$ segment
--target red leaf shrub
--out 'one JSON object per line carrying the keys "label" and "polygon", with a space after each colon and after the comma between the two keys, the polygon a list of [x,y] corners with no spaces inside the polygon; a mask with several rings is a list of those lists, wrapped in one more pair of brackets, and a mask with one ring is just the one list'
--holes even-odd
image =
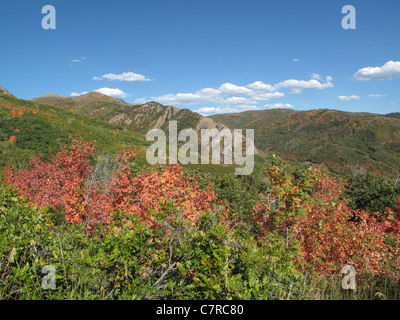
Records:
{"label": "red leaf shrub", "polygon": [[[369,272],[385,276],[394,275],[393,270],[389,265],[395,263],[399,253],[398,246],[393,247],[385,242],[388,237],[388,231],[393,230],[393,223],[390,219],[376,213],[377,218],[371,217],[368,212],[361,210],[353,210],[348,207],[346,199],[342,198],[344,187],[333,178],[328,177],[318,170],[311,170],[303,174],[302,179],[298,182],[279,167],[274,166],[270,168],[269,176],[272,186],[269,194],[265,196],[265,200],[256,204],[252,218],[261,229],[260,238],[261,242],[266,232],[277,232],[292,242],[298,243],[300,247],[300,254],[297,258],[298,262],[304,262],[306,267],[311,269],[322,275],[338,274],[343,266],[351,264],[361,272]],[[400,244],[398,235],[396,244]]]}
{"label": "red leaf shrub", "polygon": [[[123,221],[129,224],[129,215],[137,215],[140,222],[152,228],[170,223],[179,215],[187,222],[189,227],[194,226],[200,212],[210,209],[212,202],[217,199],[209,180],[205,188],[201,188],[196,178],[184,174],[182,168],[178,165],[168,167],[159,172],[143,172],[137,176],[132,173],[131,169],[136,153],[132,151],[122,151],[117,160],[123,165],[113,173],[111,180],[104,183],[91,183],[94,168],[89,164],[95,153],[95,147],[93,143],[88,143],[81,140],[73,140],[71,146],[63,146],[54,158],[44,161],[41,156],[31,158],[29,169],[14,171],[11,167],[7,167],[5,174],[4,182],[18,188],[20,195],[30,198],[32,202],[40,208],[51,207],[64,210],[66,221],[72,224],[84,223],[88,230],[100,222],[107,225],[114,219],[114,214],[120,212],[124,216]],[[177,214],[165,215],[165,206],[170,206],[170,210],[174,210]]]}
{"label": "red leaf shrub", "polygon": [[[166,168],[160,173],[155,171],[151,172],[142,172],[138,177],[133,177],[128,165],[124,166],[116,172],[111,183],[110,189],[113,196],[112,206],[115,210],[123,212],[128,215],[138,215],[141,221],[152,228],[159,224],[157,216],[162,213],[164,204],[169,204],[182,213],[183,217],[188,221],[192,227],[197,220],[199,213],[209,209],[212,202],[216,200],[216,196],[209,181],[205,191],[201,189],[197,180],[193,177],[184,175],[182,168],[178,165],[171,165]],[[166,221],[173,217],[166,217]]]}

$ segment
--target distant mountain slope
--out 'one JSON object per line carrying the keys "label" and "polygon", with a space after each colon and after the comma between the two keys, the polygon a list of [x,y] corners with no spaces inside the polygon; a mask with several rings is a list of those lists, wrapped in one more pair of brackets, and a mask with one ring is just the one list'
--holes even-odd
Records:
{"label": "distant mountain slope", "polygon": [[211,116],[211,119],[225,124],[232,129],[239,128],[251,128],[255,130],[255,144],[258,149],[269,152],[275,153],[281,157],[295,161],[315,163],[332,171],[338,173],[349,171],[353,165],[368,163],[379,172],[387,174],[393,174],[400,171],[400,118],[367,113],[354,113],[323,109],[307,111],[296,111],[284,109],[271,109],[273,110],[249,111],[237,114],[226,114]]}
{"label": "distant mountain slope", "polygon": [[143,104],[137,104],[135,105],[127,103],[119,99],[113,98],[97,92],[92,92],[76,97],[65,97],[57,95],[46,95],[33,99],[32,102],[43,103],[58,106],[76,113],[95,118],[114,124],[122,125],[145,134],[151,129],[156,128],[166,128],[169,121],[178,121],[178,130],[189,128],[195,128],[198,130],[204,127],[210,128],[225,128],[225,125],[217,123],[210,119],[206,120],[200,115],[187,109],[181,109],[171,106],[164,106],[156,102],[150,102]]}
{"label": "distant mountain slope", "polygon": [[[181,109],[171,106],[165,106],[156,102],[148,102],[144,104],[130,104],[118,99],[107,96],[97,92],[92,92],[76,97],[63,97],[55,95],[47,95],[33,99],[32,101],[38,103],[44,103],[48,105],[53,105],[78,115],[85,116],[106,122],[110,124],[121,126],[125,130],[137,132],[145,135],[152,129],[161,128],[168,137],[169,131],[169,125],[170,121],[177,121],[178,131],[190,128],[195,129],[200,136],[200,129],[216,129],[219,131],[223,129],[230,129],[225,125],[204,117],[199,114],[187,109]],[[219,166],[211,165],[193,164],[193,167],[204,172],[216,172],[219,174],[228,171],[234,170],[234,166],[224,165]],[[221,148],[221,155],[220,162],[224,160],[224,149]],[[259,154],[258,150],[254,147],[254,155]],[[200,157],[201,146],[199,145],[198,153],[198,157]],[[262,161],[259,155],[254,161]],[[178,142],[178,147],[184,144],[184,142]],[[242,135],[242,142],[245,138]],[[198,139],[199,144],[202,140]],[[246,142],[253,143],[251,140]]]}
{"label": "distant mountain slope", "polygon": [[385,115],[391,117],[396,117],[400,118],[400,112],[394,112],[396,113],[391,113]]}
{"label": "distant mountain slope", "polygon": [[[17,99],[10,95],[2,94],[0,98],[0,174],[5,165],[26,162],[29,157],[36,154],[42,154],[46,157],[59,150],[60,145],[70,142],[69,136],[79,135],[87,141],[94,141],[100,150],[110,154],[115,154],[126,148],[133,148],[138,150],[138,159],[144,163],[145,151],[150,142],[147,142],[144,136],[116,124],[111,124],[66,110],[60,107],[48,105]],[[58,98],[53,96],[50,98]]]}
{"label": "distant mountain slope", "polygon": [[[29,158],[34,155],[41,154],[46,157],[58,151],[60,146],[70,142],[69,136],[81,136],[84,140],[95,142],[99,150],[112,156],[124,149],[132,148],[137,150],[136,164],[147,167],[146,150],[153,143],[146,140],[145,133],[152,128],[168,128],[168,120],[178,120],[178,130],[191,127],[198,130],[202,128],[226,128],[226,126],[193,112],[172,107],[166,107],[154,102],[147,103],[142,105],[131,105],[121,100],[112,98],[98,93],[91,93],[78,97],[68,98],[51,94],[29,101],[18,99],[7,92],[0,92],[0,179],[5,165],[27,165]],[[226,172],[233,172],[234,166],[199,165],[189,165],[193,169],[205,172],[214,172],[218,174]]]}
{"label": "distant mountain slope", "polygon": [[15,96],[13,96],[10,92],[5,89],[1,87],[0,88],[0,96],[3,95],[3,96],[7,96],[15,98]]}
{"label": "distant mountain slope", "polygon": [[[144,104],[130,104],[118,99],[107,96],[97,92],[92,92],[76,97],[64,97],[56,95],[47,95],[36,98],[31,101],[43,103],[57,106],[75,113],[98,119],[113,124],[119,125],[139,133],[146,134],[152,129],[161,128],[168,134],[169,121],[177,121],[178,125],[178,131],[189,128],[192,128],[198,131],[202,129],[229,129],[225,124],[216,122],[212,119],[203,117],[199,114],[188,109],[181,109],[171,106],[165,106],[156,102],[148,102]],[[255,154],[259,153],[255,147]]]}
{"label": "distant mountain slope", "polygon": [[[87,105],[91,105],[97,109],[102,107],[111,105],[126,106],[131,106],[122,100],[118,99],[96,92],[91,92],[80,96],[72,97],[65,97],[60,95],[54,94],[47,94],[37,98],[32,99],[31,101],[38,103],[56,105],[54,106],[59,106],[65,109],[72,109],[82,107]],[[89,107],[88,114],[91,110]]]}

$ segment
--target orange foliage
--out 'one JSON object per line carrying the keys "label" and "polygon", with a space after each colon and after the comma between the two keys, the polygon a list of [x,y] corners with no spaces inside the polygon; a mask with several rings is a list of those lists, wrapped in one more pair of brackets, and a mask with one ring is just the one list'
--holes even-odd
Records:
{"label": "orange foliage", "polygon": [[[12,185],[19,189],[20,194],[31,199],[33,203],[39,207],[53,207],[64,210],[66,221],[72,224],[82,223],[90,230],[99,222],[107,225],[113,220],[116,213],[124,215],[122,222],[129,224],[129,216],[137,214],[140,222],[147,225],[151,228],[160,227],[164,228],[181,216],[187,223],[189,227],[196,223],[199,213],[210,209],[212,203],[217,199],[209,181],[205,187],[201,187],[195,177],[186,176],[180,166],[170,166],[160,171],[143,172],[136,177],[131,170],[135,157],[135,151],[122,151],[117,160],[122,165],[120,169],[114,172],[111,180],[100,183],[93,183],[93,168],[89,163],[95,152],[95,145],[81,140],[73,140],[71,146],[63,146],[60,152],[53,158],[46,162],[40,157],[31,158],[31,168],[14,172],[11,167],[7,167],[5,174],[4,182]],[[169,213],[166,217],[164,212],[173,210]]]}
{"label": "orange foliage", "polygon": [[14,145],[16,140],[16,138],[14,135],[10,137],[9,140],[10,144]]}
{"label": "orange foliage", "polygon": [[[367,211],[350,209],[347,205],[347,201],[342,198],[343,186],[334,179],[327,176],[318,170],[310,170],[302,175],[302,179],[296,183],[293,177],[287,174],[280,167],[272,166],[268,176],[273,186],[270,193],[266,196],[265,200],[256,204],[252,218],[261,228],[260,239],[261,241],[268,232],[276,232],[286,238],[287,243],[298,243],[300,247],[300,254],[297,258],[298,262],[322,275],[338,274],[342,267],[349,264],[355,266],[361,272],[368,272],[385,276],[399,276],[394,273],[393,265],[398,267],[400,250],[385,243],[389,231],[393,231],[397,224],[390,213],[388,218],[380,217],[372,218]],[[400,244],[400,232],[395,234],[397,243]]]}

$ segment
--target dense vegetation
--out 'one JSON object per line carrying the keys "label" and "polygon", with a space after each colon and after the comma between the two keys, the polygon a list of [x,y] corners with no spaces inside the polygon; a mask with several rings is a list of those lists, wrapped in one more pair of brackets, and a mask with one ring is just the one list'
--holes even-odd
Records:
{"label": "dense vegetation", "polygon": [[[400,299],[400,185],[397,178],[374,174],[374,168],[362,163],[341,177],[302,163],[285,162],[276,156],[257,156],[254,173],[247,176],[235,176],[231,166],[148,166],[144,161],[145,142],[142,135],[133,132],[121,124],[114,124],[77,114],[67,108],[20,100],[8,95],[0,95],[0,167],[2,178],[0,189],[0,299]],[[356,267],[357,290],[343,290],[341,270],[346,264]],[[49,266],[55,269],[55,288],[43,289],[42,285]],[[191,113],[180,111],[189,124]]]}
{"label": "dense vegetation", "polygon": [[344,174],[352,171],[354,166],[361,164],[370,165],[377,174],[394,175],[398,174],[400,167],[400,118],[393,116],[388,116],[366,113],[354,113],[325,109],[306,111],[297,111],[282,109],[272,109],[274,110],[248,111],[238,114],[227,114],[211,116],[213,120],[226,124],[229,128],[250,129],[255,129],[255,145],[260,150],[275,153],[285,159],[315,164],[334,173]]}
{"label": "dense vegetation", "polygon": [[[95,146],[89,142],[75,140],[47,161],[40,157],[32,158],[29,168],[19,170],[8,166],[0,193],[1,265],[1,298],[102,299],[295,299],[322,298],[399,298],[400,207],[395,212],[389,208],[380,214],[360,209],[351,209],[342,195],[344,188],[341,183],[318,170],[293,171],[274,158],[250,177],[237,177],[229,174],[223,177],[212,176],[211,180],[179,166],[157,167],[142,171],[136,169],[134,151],[125,151],[112,163],[94,162]],[[356,267],[359,290],[352,294],[340,289],[340,269],[348,263]],[[56,269],[56,289],[42,290],[41,285],[41,270],[48,264]],[[326,289],[322,295],[319,290],[322,286]],[[265,178],[261,174],[262,168],[266,173]]]}
{"label": "dense vegetation", "polygon": [[105,154],[115,154],[128,147],[134,147],[137,151],[137,159],[140,163],[145,164],[145,147],[150,144],[143,135],[127,130],[121,126],[107,123],[98,119],[82,116],[56,106],[39,104],[32,102],[13,98],[7,95],[0,95],[0,173],[7,164],[17,164],[23,166],[27,164],[31,156],[42,154],[46,160],[50,155],[59,151],[61,146],[68,142],[70,136],[79,136],[88,141],[94,142]]}

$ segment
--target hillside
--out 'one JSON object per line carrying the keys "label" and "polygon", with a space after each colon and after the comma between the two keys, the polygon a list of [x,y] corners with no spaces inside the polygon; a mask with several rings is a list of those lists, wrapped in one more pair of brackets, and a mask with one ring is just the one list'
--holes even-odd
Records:
{"label": "hillside", "polygon": [[11,94],[0,94],[0,173],[6,164],[22,164],[27,162],[30,157],[36,154],[43,154],[45,158],[58,151],[60,146],[70,141],[69,137],[79,135],[85,140],[95,142],[100,151],[110,154],[115,154],[125,148],[134,148],[139,151],[138,160],[145,162],[145,148],[150,144],[143,135],[125,129],[117,124],[106,123],[100,120],[73,113],[60,107],[52,106],[14,98]]}
{"label": "hillside", "polygon": [[278,155],[283,158],[308,163],[313,163],[337,173],[348,172],[355,165],[368,163],[374,169],[385,174],[396,174],[400,169],[400,119],[396,117],[366,113],[353,113],[326,109],[306,111],[296,111],[284,109],[271,109],[273,110],[249,111],[237,114],[226,114],[211,116],[211,119],[225,124],[232,129],[239,128],[250,128],[255,130],[255,144],[258,149]]}
{"label": "hillside", "polygon": [[395,117],[400,118],[400,112],[396,112],[392,113],[386,114],[386,116],[391,117]]}
{"label": "hillside", "polygon": [[50,108],[116,127],[121,131],[135,132],[144,135],[153,128],[160,128],[167,131],[169,121],[177,120],[178,124],[178,130],[193,128],[197,130],[204,128],[216,128],[220,130],[227,127],[231,129],[243,129],[250,128],[255,130],[255,144],[258,149],[268,153],[274,153],[283,158],[292,161],[315,165],[339,174],[350,172],[355,166],[369,164],[374,170],[387,175],[396,174],[400,167],[400,119],[396,114],[382,115],[366,113],[352,113],[326,109],[307,111],[296,111],[284,109],[279,109],[256,111],[249,111],[238,114],[229,114],[217,115],[206,118],[187,109],[181,109],[171,106],[164,106],[156,102],[150,102],[135,105],[96,92],[92,92],[76,97],[65,97],[52,94],[33,99],[31,103],[41,104],[43,108]]}
{"label": "hillside", "polygon": [[[227,127],[186,109],[182,110],[171,106],[167,107],[157,103],[151,102],[141,105],[131,105],[121,100],[94,92],[78,97],[66,98],[52,93],[30,101],[18,99],[4,90],[0,95],[0,176],[6,165],[11,164],[21,166],[25,166],[31,156],[41,154],[46,158],[59,150],[60,146],[70,142],[69,137],[79,135],[86,141],[92,141],[97,145],[99,152],[114,155],[125,149],[133,148],[139,151],[135,161],[142,166],[148,166],[146,159],[146,151],[151,142],[146,141],[146,133],[153,128],[167,129],[169,121],[174,120],[178,121],[178,129],[191,128],[198,130],[202,128],[216,128],[221,129]],[[235,167],[208,165],[188,165],[188,167],[205,172],[231,172]]]}
{"label": "hillside", "polygon": [[15,96],[13,96],[10,92],[5,89],[1,87],[0,88],[0,96],[6,96],[15,98]]}
{"label": "hillside", "polygon": [[[194,129],[198,132],[202,129],[229,129],[227,126],[212,119],[203,117],[199,114],[188,109],[181,109],[171,106],[165,106],[156,102],[148,102],[144,104],[129,104],[119,99],[113,98],[96,92],[92,92],[76,97],[64,97],[57,95],[47,95],[33,99],[32,102],[51,104],[74,113],[97,119],[108,123],[121,126],[126,129],[146,135],[152,129],[162,129],[168,135],[169,121],[177,121],[178,127],[178,132],[184,129],[190,128]],[[258,149],[254,148],[255,154],[258,154]]]}
{"label": "hillside", "polygon": [[33,102],[57,106],[75,113],[90,117],[94,117],[100,120],[123,126],[132,130],[145,134],[150,130],[154,128],[158,128],[167,129],[169,121],[178,121],[178,130],[189,128],[193,128],[199,130],[202,128],[216,128],[221,129],[226,127],[224,125],[216,123],[212,119],[207,119],[198,114],[187,109],[181,109],[171,106],[164,106],[156,102],[148,102],[144,104],[130,104],[119,99],[113,98],[97,92],[92,92],[76,97],[65,97],[51,94],[32,99]]}

